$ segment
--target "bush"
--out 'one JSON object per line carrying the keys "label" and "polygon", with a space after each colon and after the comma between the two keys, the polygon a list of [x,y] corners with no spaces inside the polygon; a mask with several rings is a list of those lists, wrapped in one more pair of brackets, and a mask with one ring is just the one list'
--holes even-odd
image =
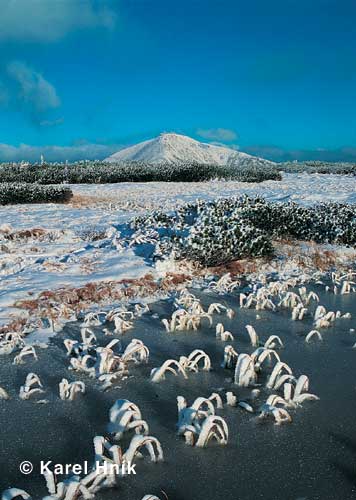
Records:
{"label": "bush", "polygon": [[273,253],[273,249],[271,241],[267,234],[253,226],[247,225],[245,221],[237,214],[231,215],[227,221],[226,216],[217,213],[214,207],[209,207],[197,220],[188,233],[187,237],[181,238],[176,246],[176,255],[179,259],[184,258],[190,260],[196,261],[205,266],[214,266],[218,265],[246,257],[260,257],[269,255]]}
{"label": "bush", "polygon": [[150,181],[187,182],[205,181],[213,179],[225,179],[238,180],[244,182],[261,182],[268,179],[281,180],[281,175],[276,167],[268,165],[260,166],[247,164],[241,168],[230,166],[223,167],[214,165],[202,165],[196,164],[174,165],[170,164],[154,165],[141,162],[122,163],[88,162],[78,162],[70,165],[62,164],[28,165],[24,166],[20,164],[1,164],[0,169],[0,179],[4,182],[23,182],[45,184],[55,184],[64,183],[77,184],[81,183],[88,184],[96,184],[130,182],[146,182]]}
{"label": "bush", "polygon": [[273,238],[290,238],[300,240],[310,240],[320,243],[333,243],[351,245],[356,245],[356,206],[351,204],[323,203],[308,207],[289,202],[284,204],[267,202],[263,199],[257,199],[246,198],[238,203],[241,216],[246,222],[266,232]]}
{"label": "bush", "polygon": [[304,162],[286,162],[278,164],[279,170],[284,171],[288,173],[307,173],[311,174],[314,173],[327,174],[356,175],[356,165],[352,163],[341,162],[335,163],[331,162],[313,161],[306,161]]}
{"label": "bush", "polygon": [[0,183],[0,205],[24,203],[38,203],[51,202],[55,203],[68,201],[72,196],[72,192],[68,187],[62,186],[42,186],[37,184],[21,183],[23,184],[15,183]]}
{"label": "bush", "polygon": [[333,243],[349,245],[356,245],[356,205],[327,203],[309,207],[305,207],[292,203],[272,203],[260,198],[241,197],[185,205],[168,216],[158,212],[146,217],[135,218],[130,227],[144,231],[155,229],[160,233],[160,241],[157,249],[157,255],[165,255],[173,250],[176,258],[193,260],[207,266],[217,265],[245,257],[260,257],[273,254],[272,239],[289,238],[300,240],[310,240],[320,243]]}

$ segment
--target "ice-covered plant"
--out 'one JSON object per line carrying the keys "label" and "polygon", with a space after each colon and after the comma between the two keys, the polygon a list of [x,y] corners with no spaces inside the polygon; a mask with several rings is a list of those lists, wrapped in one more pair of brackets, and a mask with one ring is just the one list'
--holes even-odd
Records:
{"label": "ice-covered plant", "polygon": [[27,357],[31,357],[32,356],[35,360],[39,360],[38,359],[34,346],[25,346],[14,359],[13,364],[18,364],[16,365],[22,364],[24,363],[24,359]]}
{"label": "ice-covered plant", "polygon": [[253,359],[250,355],[246,354],[239,354],[237,360],[235,371],[234,380],[235,384],[243,387],[247,387],[256,383],[257,379],[257,375],[255,369],[255,365]]}
{"label": "ice-covered plant", "polygon": [[158,382],[165,379],[167,373],[171,373],[177,376],[180,374],[185,378],[187,378],[187,376],[184,369],[179,362],[173,359],[168,359],[158,368],[153,368],[150,376],[152,382]]}
{"label": "ice-covered plant", "polygon": [[126,347],[124,352],[121,357],[123,362],[127,362],[132,361],[136,363],[141,363],[148,362],[149,354],[149,350],[140,339],[133,339]]}
{"label": "ice-covered plant", "polygon": [[60,399],[65,400],[73,401],[81,394],[85,394],[86,389],[84,382],[80,381],[75,381],[70,383],[67,379],[63,378],[59,385],[59,391]]}
{"label": "ice-covered plant", "polygon": [[193,446],[202,447],[206,447],[211,440],[216,440],[218,444],[222,445],[226,445],[228,441],[228,427],[225,421],[221,416],[211,415],[206,417],[201,426],[199,430],[193,426],[186,428],[184,435],[187,443]]}
{"label": "ice-covered plant", "polygon": [[251,345],[255,347],[258,346],[259,342],[259,338],[254,328],[250,325],[246,325],[246,329],[248,333],[251,343]]}
{"label": "ice-covered plant", "polygon": [[128,463],[134,463],[136,456],[141,456],[144,447],[148,452],[152,462],[156,462],[163,461],[164,459],[162,447],[158,439],[152,436],[135,435],[132,439],[128,448],[123,455],[123,459]]}
{"label": "ice-covered plant", "polygon": [[113,438],[117,441],[121,439],[124,433],[134,429],[135,434],[148,435],[149,429],[147,422],[143,419],[139,407],[133,403],[127,400],[117,400],[111,408],[109,415],[110,422],[108,426],[108,432],[113,435]]}
{"label": "ice-covered plant", "polygon": [[44,393],[43,386],[39,378],[36,374],[31,372],[27,376],[24,385],[20,387],[19,397],[23,400],[27,400],[31,398],[36,395]]}
{"label": "ice-covered plant", "polygon": [[283,347],[283,343],[279,336],[275,335],[270,335],[263,346],[267,349],[272,349],[281,348]]}
{"label": "ice-covered plant", "polygon": [[0,387],[0,400],[9,400],[10,398],[10,397],[6,390],[2,387]]}
{"label": "ice-covered plant", "polygon": [[318,396],[308,393],[309,387],[309,378],[305,375],[301,375],[294,383],[290,382],[286,382],[283,386],[284,396],[285,401],[287,402],[289,406],[294,406],[299,405],[308,400],[319,400]]}
{"label": "ice-covered plant", "polygon": [[315,330],[311,330],[307,335],[305,338],[305,342],[309,343],[313,337],[315,337],[319,340],[322,341],[322,337],[319,331]]}
{"label": "ice-covered plant", "polygon": [[231,332],[227,331],[224,329],[224,325],[222,323],[218,323],[216,326],[216,338],[224,342],[229,341],[233,341],[234,339],[233,334],[232,336]]}
{"label": "ice-covered plant", "polygon": [[190,353],[187,357],[181,356],[179,360],[179,364],[183,367],[184,370],[189,371],[197,372],[200,370],[205,371],[209,371],[211,368],[211,361],[209,356],[204,351],[200,349],[196,349]]}
{"label": "ice-covered plant", "polygon": [[258,418],[261,419],[265,419],[269,417],[270,416],[275,419],[274,420],[276,425],[280,425],[284,423],[289,423],[293,420],[291,416],[286,409],[270,405],[266,403],[261,408],[261,412]]}
{"label": "ice-covered plant", "polygon": [[280,361],[279,360],[274,367],[272,372],[269,377],[267,383],[267,388],[272,389],[276,389],[281,381],[283,370],[288,376],[292,376],[292,369],[285,363]]}
{"label": "ice-covered plant", "polygon": [[230,369],[234,367],[238,358],[238,354],[235,350],[231,345],[229,345],[224,348],[224,356],[222,364],[222,367]]}
{"label": "ice-covered plant", "polygon": [[192,405],[188,407],[186,400],[181,396],[177,396],[178,412],[178,435],[184,435],[185,439],[188,444],[200,447],[205,447],[211,439],[215,439],[221,444],[226,444],[228,439],[228,430],[226,422],[222,418],[215,415],[214,401],[219,409],[223,407],[222,399],[218,394],[214,393],[208,398],[200,397],[195,400]]}
{"label": "ice-covered plant", "polygon": [[255,365],[256,370],[260,369],[262,364],[266,360],[270,362],[273,356],[277,363],[281,360],[278,354],[274,349],[270,349],[265,347],[258,347],[251,355],[251,357]]}
{"label": "ice-covered plant", "polygon": [[5,334],[5,336],[0,341],[0,355],[6,355],[18,351],[24,347],[25,345],[24,341],[22,337],[19,333],[15,332],[9,332]]}
{"label": "ice-covered plant", "polygon": [[28,500],[32,500],[32,497],[25,491],[21,489],[17,488],[10,488],[4,491],[3,491],[2,495],[1,500],[12,500],[17,499]]}

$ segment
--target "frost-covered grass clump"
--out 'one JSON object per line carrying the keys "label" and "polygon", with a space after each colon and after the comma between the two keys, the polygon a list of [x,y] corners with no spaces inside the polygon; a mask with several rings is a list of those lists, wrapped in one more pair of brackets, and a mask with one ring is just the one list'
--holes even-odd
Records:
{"label": "frost-covered grass clump", "polygon": [[53,202],[55,203],[68,201],[72,196],[72,192],[67,186],[46,186],[35,184],[11,182],[11,183],[3,182],[5,183],[0,183],[0,205],[27,203],[38,203]]}
{"label": "frost-covered grass clump", "polygon": [[175,258],[193,260],[207,266],[212,266],[247,257],[261,257],[271,255],[273,251],[272,239],[290,238],[298,240],[310,240],[319,243],[333,243],[349,245],[356,245],[356,206],[331,203],[320,204],[312,207],[304,207],[291,203],[272,203],[259,198],[242,197],[225,199],[208,202],[201,201],[183,206],[172,214],[154,213],[149,216],[135,219],[133,227],[142,231],[155,229],[159,231],[160,241],[156,249],[158,255],[165,255],[173,250]]}
{"label": "frost-covered grass clump", "polygon": [[68,164],[55,163],[42,165],[36,164],[23,166],[19,164],[1,164],[0,169],[0,177],[3,182],[24,182],[46,184],[71,183],[96,184],[130,182],[164,181],[169,182],[196,182],[217,179],[236,180],[244,182],[261,182],[267,180],[281,180],[281,174],[274,165],[260,167],[253,165],[245,165],[242,169],[232,166],[203,165],[194,163],[177,165],[167,164],[154,165],[141,162],[119,163],[110,163],[90,161]]}

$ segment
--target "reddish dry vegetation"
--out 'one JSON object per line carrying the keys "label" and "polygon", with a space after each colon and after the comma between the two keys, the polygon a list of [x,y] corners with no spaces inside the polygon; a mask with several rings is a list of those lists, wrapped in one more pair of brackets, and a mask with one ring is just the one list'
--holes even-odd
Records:
{"label": "reddish dry vegetation", "polygon": [[233,278],[240,278],[249,274],[252,274],[257,272],[265,267],[269,264],[273,262],[275,256],[270,256],[268,257],[254,257],[246,258],[237,260],[222,264],[218,266],[209,268],[210,274],[214,274],[219,277],[220,277],[229,272]]}
{"label": "reddish dry vegetation", "polygon": [[[332,269],[336,267],[340,267],[343,268],[343,264],[340,261],[340,253],[336,250],[326,249],[319,245],[313,242],[306,242],[306,246],[304,247],[290,241],[282,241],[283,246],[281,254],[294,260],[300,268],[312,268],[324,272]],[[346,269],[350,266],[345,263]]]}
{"label": "reddish dry vegetation", "polygon": [[325,250],[323,251],[315,252],[311,257],[313,263],[316,268],[322,271],[325,271],[336,265],[337,261],[338,260],[336,255],[335,252],[329,250]]}
{"label": "reddish dry vegetation", "polygon": [[[191,279],[190,275],[169,273],[159,281],[154,281],[153,276],[149,274],[139,279],[125,279],[117,281],[105,281],[92,283],[88,283],[81,287],[65,288],[44,291],[39,294],[37,298],[22,300],[15,303],[15,307],[28,311],[33,316],[46,316],[54,319],[59,316],[66,317],[70,317],[72,313],[76,313],[85,310],[94,304],[108,304],[127,299],[138,297],[147,297],[162,293],[168,292],[182,285],[186,285]],[[19,323],[16,329],[17,331],[24,325]],[[12,326],[15,327],[15,321]]]}
{"label": "reddish dry vegetation", "polygon": [[103,204],[103,203],[107,204],[111,202],[114,202],[114,199],[111,199],[107,197],[74,194],[71,199],[65,203],[73,207],[78,208],[92,206],[98,204]]}
{"label": "reddish dry vegetation", "polygon": [[275,255],[267,258],[252,258],[237,260],[218,266],[209,268],[210,273],[220,276],[230,272],[233,277],[240,277],[244,275],[258,272],[262,268],[271,263],[278,263],[278,258],[282,258],[279,264],[280,266],[286,259],[293,260],[296,265],[302,269],[308,269],[317,270],[323,272],[329,271],[336,267],[340,269],[348,270],[350,263],[350,258],[344,262],[342,260],[342,251],[326,249],[323,246],[313,242],[296,242],[292,240],[285,239],[274,242],[276,252]]}
{"label": "reddish dry vegetation", "polygon": [[19,318],[14,320],[8,324],[0,327],[0,335],[2,335],[11,332],[21,331],[23,327],[24,327],[26,323],[26,319],[22,318]]}
{"label": "reddish dry vegetation", "polygon": [[42,228],[32,228],[28,229],[25,229],[17,231],[10,232],[4,231],[1,232],[4,239],[12,241],[12,240],[35,239],[39,239],[47,234],[48,231]]}
{"label": "reddish dry vegetation", "polygon": [[214,267],[209,268],[210,272],[218,276],[222,276],[227,273],[231,273],[231,275],[236,277],[241,276],[247,274],[255,273],[258,269],[259,265],[261,265],[261,259],[254,259],[243,259],[234,261]]}

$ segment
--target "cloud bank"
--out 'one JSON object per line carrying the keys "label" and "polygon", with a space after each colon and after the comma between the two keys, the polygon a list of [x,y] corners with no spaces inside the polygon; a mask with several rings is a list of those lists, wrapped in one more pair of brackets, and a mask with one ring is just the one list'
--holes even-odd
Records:
{"label": "cloud bank", "polygon": [[288,150],[272,145],[256,145],[243,148],[244,152],[278,162],[291,161],[315,161],[338,162],[356,162],[356,147],[348,146],[332,149],[326,149],[320,148],[311,150],[299,149]]}
{"label": "cloud bank", "polygon": [[1,0],[0,31],[0,40],[15,40],[43,42],[52,42],[62,38],[72,31],[96,27],[110,29],[114,27],[116,22],[116,13],[107,6],[105,0]]}
{"label": "cloud bank", "polygon": [[[17,146],[6,144],[0,144],[0,162],[18,162],[23,161],[36,162],[40,160],[42,154],[47,161],[58,161],[65,162],[66,160],[70,162],[87,159],[91,160],[95,159],[102,160],[127,145],[121,144],[106,144],[92,143],[83,141],[69,146],[48,145],[44,146],[35,146],[24,144]],[[345,161],[346,162],[356,162],[356,148],[352,147],[347,147],[331,150],[293,150],[289,151],[273,146],[252,146],[243,148],[243,151],[253,155],[258,156],[278,162],[287,161],[298,161],[315,160],[335,162]]]}
{"label": "cloud bank", "polygon": [[54,145],[40,146],[34,146],[23,144],[16,146],[0,143],[0,162],[18,162],[23,161],[36,162],[40,161],[41,154],[48,161],[52,162],[57,161],[63,162],[67,161],[71,162],[86,159],[103,159],[117,151],[121,147],[118,145],[107,145],[91,143],[82,143],[69,146],[58,146]]}

